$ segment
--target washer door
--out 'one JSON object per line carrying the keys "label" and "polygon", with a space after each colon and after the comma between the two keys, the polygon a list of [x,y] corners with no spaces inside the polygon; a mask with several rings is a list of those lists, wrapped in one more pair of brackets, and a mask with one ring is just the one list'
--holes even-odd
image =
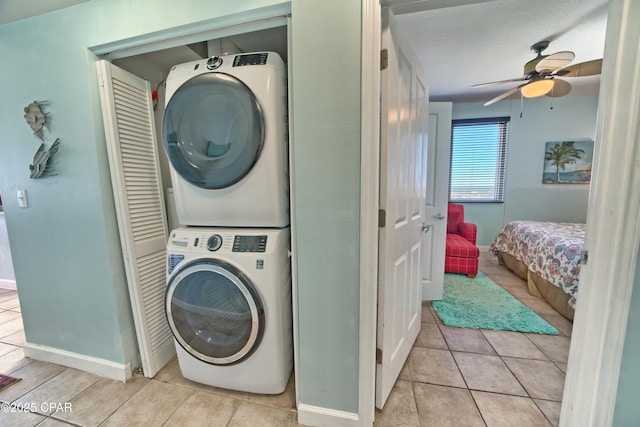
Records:
{"label": "washer door", "polygon": [[168,157],[175,171],[186,180],[197,187],[208,189],[222,189],[235,184],[250,172],[260,155],[264,141],[264,119],[262,110],[254,94],[243,82],[232,76],[224,73],[213,72],[199,75],[190,79],[177,89],[169,101],[164,114],[163,123],[163,142]]}
{"label": "washer door", "polygon": [[258,346],[262,337],[264,328],[264,310],[263,305],[251,282],[237,269],[226,263],[214,260],[194,262],[177,271],[170,279],[167,290],[165,309],[171,330],[176,339],[185,350],[197,358],[208,363],[222,365],[236,363],[248,357]]}

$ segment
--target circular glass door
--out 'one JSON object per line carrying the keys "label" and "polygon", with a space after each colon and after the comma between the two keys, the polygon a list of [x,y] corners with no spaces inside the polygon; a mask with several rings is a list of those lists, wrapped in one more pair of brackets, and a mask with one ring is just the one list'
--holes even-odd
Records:
{"label": "circular glass door", "polygon": [[264,141],[264,123],[262,110],[254,94],[243,82],[228,74],[215,72],[202,74],[192,78],[179,87],[168,102],[163,119],[163,141],[168,158],[176,172],[193,185],[207,189],[220,189],[233,185],[249,173],[260,155]]}
{"label": "circular glass door", "polygon": [[230,364],[238,362],[249,356],[259,345],[264,327],[264,308],[251,282],[239,271],[232,266],[219,261],[201,261],[188,265],[172,276],[168,284],[165,308],[170,327],[176,339],[185,350],[202,361],[214,364]]}

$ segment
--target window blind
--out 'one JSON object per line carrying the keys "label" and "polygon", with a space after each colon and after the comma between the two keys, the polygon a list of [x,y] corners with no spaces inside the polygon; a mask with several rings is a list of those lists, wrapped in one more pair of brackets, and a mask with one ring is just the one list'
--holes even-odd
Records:
{"label": "window blind", "polygon": [[506,159],[509,117],[499,117],[497,118],[454,120],[452,124],[452,135],[451,154],[449,200],[456,202],[504,202]]}

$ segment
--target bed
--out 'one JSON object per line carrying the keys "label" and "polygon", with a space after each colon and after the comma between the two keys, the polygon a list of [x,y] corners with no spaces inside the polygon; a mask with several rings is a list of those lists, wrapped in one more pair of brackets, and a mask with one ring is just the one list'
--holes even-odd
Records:
{"label": "bed", "polygon": [[566,318],[573,320],[584,241],[584,224],[525,221],[511,221],[501,228],[490,248],[491,253],[497,256],[500,262],[527,282],[530,294],[543,297],[549,304]]}

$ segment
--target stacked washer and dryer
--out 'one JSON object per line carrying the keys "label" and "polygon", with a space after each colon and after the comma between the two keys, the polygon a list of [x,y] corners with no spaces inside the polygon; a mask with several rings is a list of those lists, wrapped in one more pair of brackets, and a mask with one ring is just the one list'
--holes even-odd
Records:
{"label": "stacked washer and dryer", "polygon": [[168,244],[166,315],[175,340],[180,371],[186,379],[213,386],[256,393],[275,394],[284,391],[292,369],[292,334],[287,113],[286,67],[276,52],[261,52],[216,57],[173,66],[166,80],[166,108],[163,120],[163,142],[170,164],[177,216],[181,227],[171,231]]}

